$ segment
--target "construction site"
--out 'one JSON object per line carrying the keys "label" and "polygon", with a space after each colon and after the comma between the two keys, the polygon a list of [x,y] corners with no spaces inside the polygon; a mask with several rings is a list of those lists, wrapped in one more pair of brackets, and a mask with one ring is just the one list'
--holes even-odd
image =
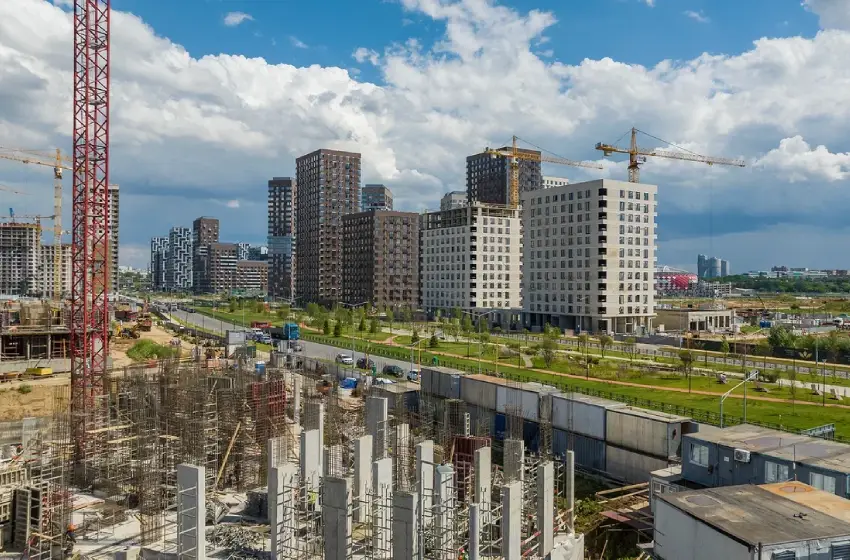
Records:
{"label": "construction site", "polygon": [[85,557],[203,558],[207,556],[245,558],[407,559],[502,558],[583,558],[583,538],[574,534],[574,465],[572,452],[553,458],[550,437],[532,454],[523,443],[521,403],[508,403],[506,435],[496,439],[488,423],[475,421],[466,402],[420,394],[417,387],[398,384],[390,390],[362,379],[353,389],[339,384],[325,363],[302,357],[289,368],[278,355],[263,376],[250,367],[206,368],[198,361],[168,360],[113,372],[100,395],[91,400],[83,434],[73,420],[68,389],[56,387],[53,421],[39,427],[24,425],[21,444],[6,452],[0,476],[0,521],[7,546],[32,558],[61,558],[75,552]]}

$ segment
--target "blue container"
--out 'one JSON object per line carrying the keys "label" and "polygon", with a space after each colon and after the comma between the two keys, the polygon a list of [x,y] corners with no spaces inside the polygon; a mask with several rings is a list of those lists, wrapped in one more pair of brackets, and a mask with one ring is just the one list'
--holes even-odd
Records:
{"label": "blue container", "polygon": [[523,423],[523,438],[526,450],[533,453],[537,453],[539,451],[540,437],[540,427],[538,423],[533,421],[525,420]]}
{"label": "blue container", "polygon": [[256,362],[255,365],[255,371],[257,375],[264,376],[266,372],[266,369],[265,362]]}
{"label": "blue container", "polygon": [[502,441],[505,439],[506,429],[506,416],[502,413],[496,413],[494,419],[494,428],[493,435],[495,440]]}
{"label": "blue container", "polygon": [[558,429],[553,429],[553,454],[557,457],[564,458],[568,449],[573,451],[576,465],[589,470],[605,472],[606,468],[606,442],[575,433],[571,433]]}

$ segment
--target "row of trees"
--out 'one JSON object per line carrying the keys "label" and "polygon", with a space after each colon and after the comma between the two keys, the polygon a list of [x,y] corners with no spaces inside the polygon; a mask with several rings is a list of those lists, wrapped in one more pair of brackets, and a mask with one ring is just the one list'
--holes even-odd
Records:
{"label": "row of trees", "polygon": [[792,278],[766,278],[762,277],[754,278],[746,276],[730,276],[722,278],[722,281],[732,283],[735,287],[754,290],[759,292],[780,293],[850,293],[850,278],[843,277],[820,278],[814,279]]}

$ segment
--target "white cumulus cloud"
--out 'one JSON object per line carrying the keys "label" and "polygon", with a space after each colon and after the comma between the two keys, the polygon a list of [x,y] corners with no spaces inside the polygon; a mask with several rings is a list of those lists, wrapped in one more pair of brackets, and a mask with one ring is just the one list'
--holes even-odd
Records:
{"label": "white cumulus cloud", "polygon": [[803,5],[809,10],[819,16],[821,27],[826,28],[850,30],[850,3],[846,0],[803,0]]}
{"label": "white cumulus cloud", "polygon": [[791,138],[786,138],[781,141],[778,148],[773,149],[757,160],[756,165],[772,169],[783,176],[791,183],[813,180],[821,180],[831,182],[841,181],[850,178],[850,153],[831,153],[824,144],[813,148],[799,135]]}
{"label": "white cumulus cloud", "polygon": [[705,15],[701,10],[699,11],[687,10],[683,12],[685,16],[696,21],[700,23],[710,23],[710,18]]}

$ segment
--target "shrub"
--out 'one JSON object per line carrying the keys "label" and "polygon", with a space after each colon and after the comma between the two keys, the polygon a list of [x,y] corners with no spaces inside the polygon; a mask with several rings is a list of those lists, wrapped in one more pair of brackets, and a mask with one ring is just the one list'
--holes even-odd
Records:
{"label": "shrub", "polygon": [[28,394],[32,392],[32,386],[27,384],[23,384],[17,387],[17,391],[21,394]]}
{"label": "shrub", "polygon": [[170,346],[159,344],[153,341],[144,339],[137,342],[127,351],[127,356],[134,361],[144,361],[152,359],[160,359],[170,357],[175,355],[176,349]]}

